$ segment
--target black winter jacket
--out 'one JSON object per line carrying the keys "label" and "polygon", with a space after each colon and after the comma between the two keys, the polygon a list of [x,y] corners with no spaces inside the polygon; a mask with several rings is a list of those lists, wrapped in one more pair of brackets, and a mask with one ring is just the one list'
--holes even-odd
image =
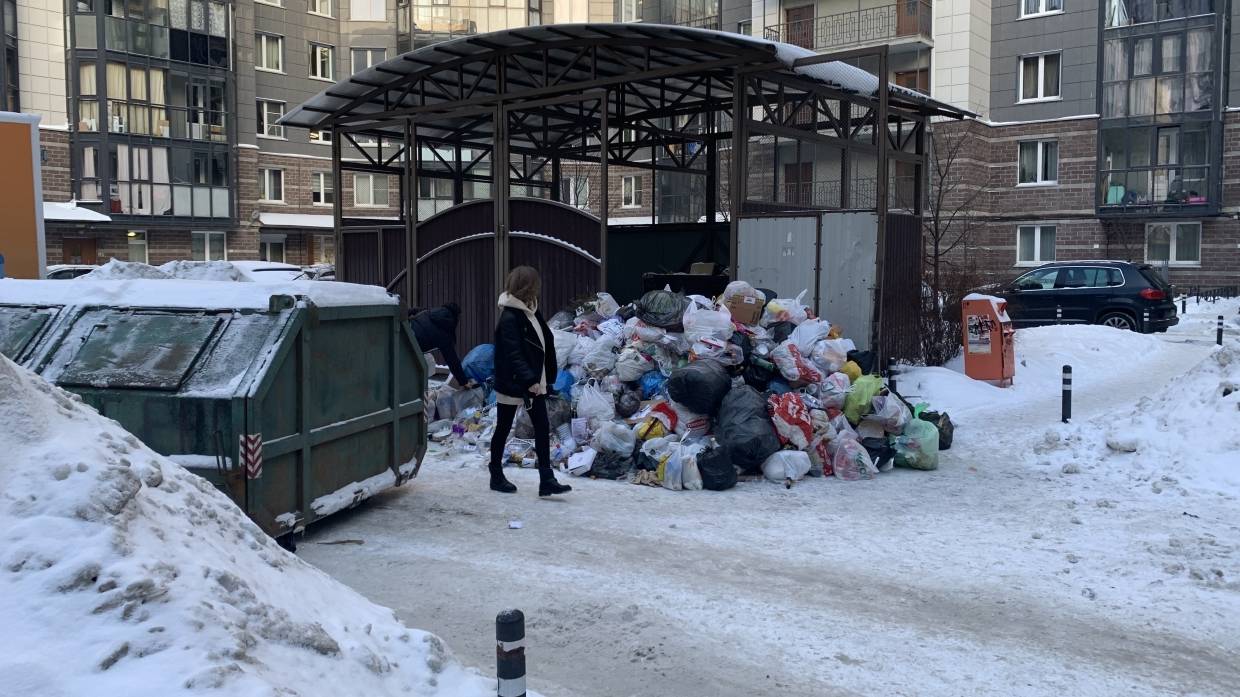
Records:
{"label": "black winter jacket", "polygon": [[421,312],[411,320],[411,328],[422,352],[438,350],[458,384],[465,385],[469,380],[462,367],[460,358],[455,347],[458,318],[458,314],[452,311],[452,307],[444,306]]}
{"label": "black winter jacket", "polygon": [[509,307],[503,307],[495,331],[495,388],[497,392],[512,397],[522,398],[530,396],[529,388],[540,381],[541,371],[545,370],[548,377],[547,394],[553,394],[552,384],[559,372],[554,346],[554,336],[540,312],[536,312],[535,316],[541,329],[547,349],[545,352],[532,324],[521,310]]}

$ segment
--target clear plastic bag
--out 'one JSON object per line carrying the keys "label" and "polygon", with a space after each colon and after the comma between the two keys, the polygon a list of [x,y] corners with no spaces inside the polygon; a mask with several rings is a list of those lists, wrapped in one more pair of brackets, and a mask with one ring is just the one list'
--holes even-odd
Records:
{"label": "clear plastic bag", "polygon": [[849,339],[824,339],[815,343],[810,354],[811,360],[818,366],[828,373],[838,372],[848,360],[847,355],[856,348],[854,342]]}
{"label": "clear plastic bag", "polygon": [[836,440],[832,460],[832,468],[835,476],[845,481],[872,480],[878,473],[867,450],[857,439],[849,437],[843,437]]}
{"label": "clear plastic bag", "polygon": [[618,343],[614,337],[605,335],[596,341],[590,352],[583,360],[582,364],[589,372],[609,372],[615,369],[617,358],[616,350]]}
{"label": "clear plastic bag", "polygon": [[609,422],[601,425],[592,438],[591,445],[597,452],[608,453],[624,456],[632,456],[636,447],[637,435],[624,424],[615,422]]}
{"label": "clear plastic bag", "polygon": [[922,470],[933,470],[938,468],[939,431],[934,423],[915,417],[908,424],[901,435],[891,437],[890,441],[895,453],[895,465]]}
{"label": "clear plastic bag", "polygon": [[641,377],[655,368],[654,362],[635,348],[630,347],[622,350],[617,359],[615,369],[617,377],[623,382],[637,382]]}
{"label": "clear plastic bag", "polygon": [[594,351],[597,341],[587,336],[577,335],[575,341],[576,342],[568,358],[568,364],[575,366],[584,366],[587,357]]}
{"label": "clear plastic bag", "polygon": [[899,398],[893,395],[879,395],[872,399],[872,412],[864,418],[880,424],[885,432],[892,434],[901,434],[910,422],[911,414],[907,407],[903,404]]}
{"label": "clear plastic bag", "polygon": [[619,312],[619,304],[611,294],[604,292],[599,292],[597,295],[597,301],[595,307],[595,311],[603,317],[611,318]]}
{"label": "clear plastic bag", "polygon": [[730,338],[734,330],[730,312],[726,309],[714,309],[713,304],[709,307],[702,307],[696,302],[691,302],[686,309],[683,317],[684,331],[685,338],[690,342],[695,342],[703,339],[712,338],[725,342]]}
{"label": "clear plastic bag", "polygon": [[554,329],[553,332],[553,338],[556,354],[558,367],[562,369],[568,365],[570,357],[577,344],[578,336],[570,332]]}
{"label": "clear plastic bag", "polygon": [[836,372],[829,375],[818,385],[818,397],[824,409],[843,410],[848,395],[851,389],[851,382],[846,374]]}
{"label": "clear plastic bag", "polygon": [[821,319],[805,320],[795,328],[789,338],[800,350],[803,355],[809,356],[818,342],[826,338],[830,331],[829,323]]}
{"label": "clear plastic bag", "polygon": [[576,413],[579,418],[594,419],[600,422],[607,421],[612,421],[615,417],[614,399],[612,395],[600,387],[596,381],[592,380],[574,390],[577,400]]}
{"label": "clear plastic bag", "polygon": [[771,355],[772,360],[779,369],[784,378],[790,382],[818,382],[822,379],[822,375],[809,361],[804,358],[796,344],[789,340],[777,346]]}
{"label": "clear plastic bag", "polygon": [[804,290],[794,298],[778,298],[770,301],[764,310],[762,318],[761,325],[765,327],[777,322],[791,322],[798,325],[808,319],[808,307],[801,302],[809,290]]}
{"label": "clear plastic bag", "polygon": [[762,464],[763,477],[773,482],[784,483],[788,481],[799,481],[811,470],[811,460],[809,454],[802,451],[782,450],[773,454]]}

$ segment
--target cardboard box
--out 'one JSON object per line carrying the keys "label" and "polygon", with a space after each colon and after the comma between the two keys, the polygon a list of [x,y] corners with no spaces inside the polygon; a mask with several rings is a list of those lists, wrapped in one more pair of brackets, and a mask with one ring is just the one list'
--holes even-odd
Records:
{"label": "cardboard box", "polygon": [[727,303],[727,307],[734,321],[747,326],[758,325],[765,302],[751,296],[733,296]]}
{"label": "cardboard box", "polygon": [[697,263],[693,263],[690,268],[690,274],[695,275],[711,275],[715,273],[715,264],[712,262],[699,262]]}

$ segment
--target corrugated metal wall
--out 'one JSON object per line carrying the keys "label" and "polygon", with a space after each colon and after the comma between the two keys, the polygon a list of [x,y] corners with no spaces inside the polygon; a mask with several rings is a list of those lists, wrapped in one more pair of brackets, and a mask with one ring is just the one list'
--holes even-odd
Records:
{"label": "corrugated metal wall", "polygon": [[756,287],[774,290],[782,297],[794,297],[803,290],[809,290],[804,301],[818,312],[816,300],[817,288],[815,259],[818,245],[818,216],[744,218],[740,221],[738,277]]}
{"label": "corrugated metal wall", "polygon": [[877,246],[877,215],[871,212],[822,213],[822,243],[820,263],[822,271],[819,284],[821,314],[833,324],[841,326],[844,335],[853,340],[859,348],[866,349],[870,346],[874,296],[875,265]]}
{"label": "corrugated metal wall", "polygon": [[912,215],[889,213],[887,219],[885,258],[883,277],[884,289],[880,339],[883,357],[911,361],[921,360],[920,331],[923,249],[920,218]]}

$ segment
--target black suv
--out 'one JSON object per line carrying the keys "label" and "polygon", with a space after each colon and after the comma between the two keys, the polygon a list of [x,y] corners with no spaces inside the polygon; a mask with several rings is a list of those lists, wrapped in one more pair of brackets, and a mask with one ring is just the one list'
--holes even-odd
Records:
{"label": "black suv", "polygon": [[995,294],[1007,300],[1007,311],[1016,328],[1060,323],[1069,324],[1098,324],[1146,333],[1163,332],[1179,322],[1170,287],[1151,266],[1118,261],[1065,261],[1046,264],[1024,274]]}

